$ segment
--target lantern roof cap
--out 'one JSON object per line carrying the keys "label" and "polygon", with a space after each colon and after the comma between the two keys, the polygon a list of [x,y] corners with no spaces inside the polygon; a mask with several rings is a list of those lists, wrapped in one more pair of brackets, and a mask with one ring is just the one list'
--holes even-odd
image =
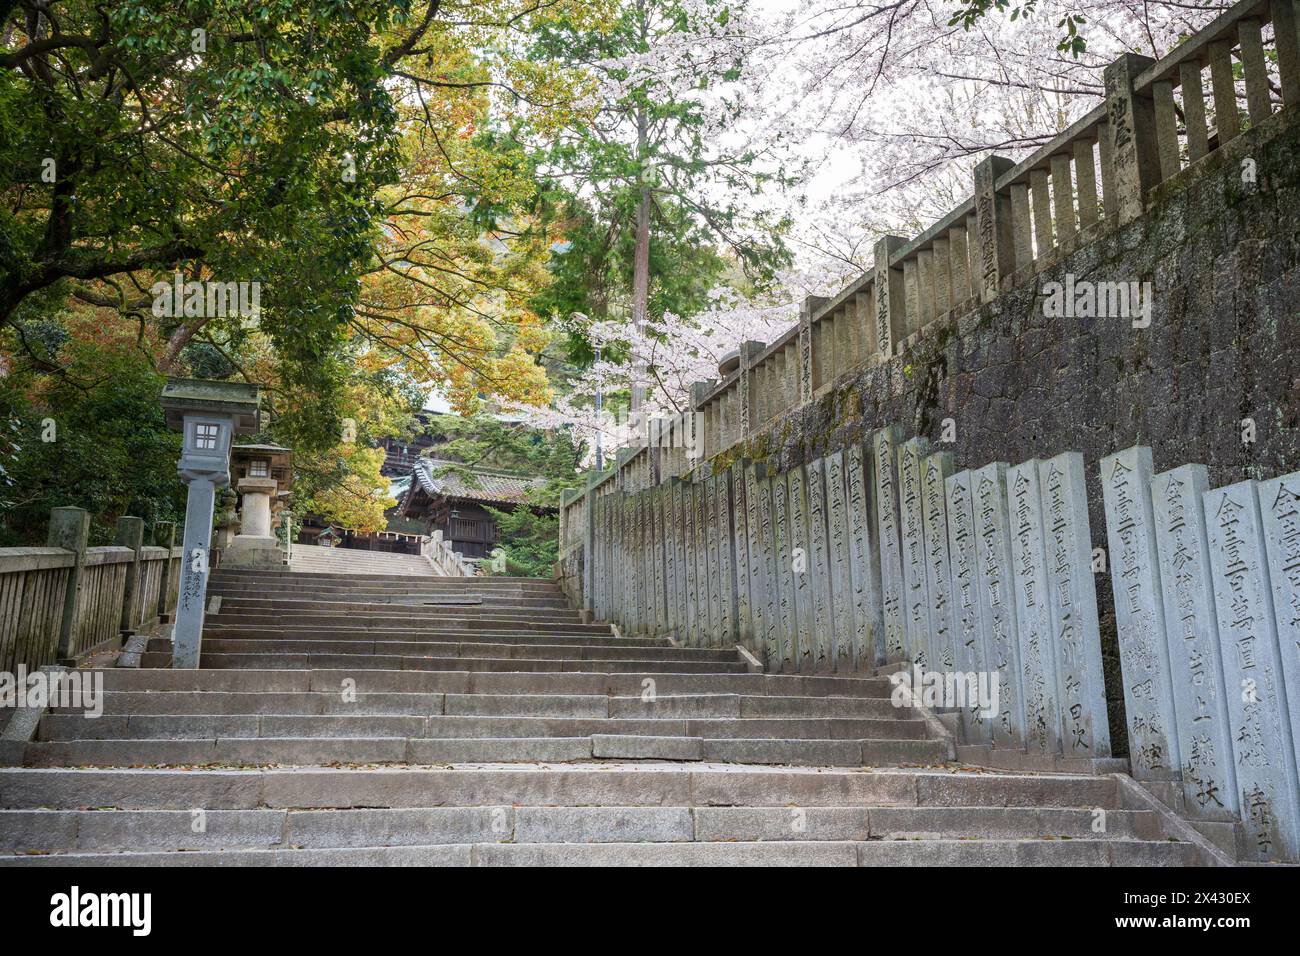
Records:
{"label": "lantern roof cap", "polygon": [[260,387],[251,383],[169,378],[161,393],[161,403],[166,412],[166,420],[169,427],[180,428],[185,414],[219,414],[233,417],[235,434],[254,432],[259,427]]}

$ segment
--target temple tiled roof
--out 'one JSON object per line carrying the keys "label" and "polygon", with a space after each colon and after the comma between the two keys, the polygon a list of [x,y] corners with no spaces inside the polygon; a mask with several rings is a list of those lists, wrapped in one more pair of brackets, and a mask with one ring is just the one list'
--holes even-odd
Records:
{"label": "temple tiled roof", "polygon": [[531,489],[545,487],[547,479],[500,473],[469,467],[459,463],[441,459],[423,458],[414,462],[412,491],[417,483],[429,496],[439,496],[491,503],[524,503],[527,499],[526,493]]}

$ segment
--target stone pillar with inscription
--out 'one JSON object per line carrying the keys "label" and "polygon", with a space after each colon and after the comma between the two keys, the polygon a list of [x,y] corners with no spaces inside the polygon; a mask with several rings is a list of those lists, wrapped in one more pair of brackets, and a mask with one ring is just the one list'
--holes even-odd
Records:
{"label": "stone pillar with inscription", "polygon": [[881,585],[881,613],[883,626],[876,650],[877,658],[883,663],[896,663],[906,659],[905,597],[902,564],[899,499],[897,471],[897,451],[902,439],[900,427],[891,425],[874,433],[871,446],[872,464],[871,474],[876,510],[876,523]]}
{"label": "stone pillar with inscription", "polygon": [[953,455],[947,451],[931,453],[921,462],[922,476],[922,503],[930,643],[933,652],[931,666],[939,670],[953,672],[957,664],[954,632],[952,590],[945,481],[953,470]]}
{"label": "stone pillar with inscription", "polygon": [[1219,633],[1213,599],[1205,521],[1201,503],[1209,484],[1206,466],[1191,463],[1155,476],[1150,483],[1158,566],[1167,633],[1176,734],[1178,738],[1185,805],[1196,815],[1207,819],[1234,816],[1239,806],[1229,725]]}
{"label": "stone pillar with inscription", "polygon": [[907,336],[906,306],[903,269],[890,267],[890,257],[907,244],[908,240],[901,236],[886,235],[875,242],[874,254],[873,290],[876,308],[874,317],[875,335],[878,354],[886,359],[894,354],[898,346]]}
{"label": "stone pillar with inscription", "polygon": [[814,670],[827,671],[833,667],[837,652],[833,622],[833,596],[831,590],[829,543],[830,535],[824,460],[818,458],[806,466],[807,488],[807,510],[806,515],[810,561],[810,585],[813,603]]}
{"label": "stone pillar with inscription", "polygon": [[1136,446],[1103,458],[1100,464],[1110,566],[1128,731],[1131,772],[1135,778],[1165,780],[1177,777],[1181,763],[1173,701],[1172,674],[1157,553],[1150,485],[1154,474],[1150,447]]}
{"label": "stone pillar with inscription", "polygon": [[769,483],[762,473],[762,465],[750,462],[745,469],[744,477],[751,578],[751,599],[756,645],[760,649],[769,669],[779,670],[779,648],[777,624],[777,596],[773,573],[775,549],[772,527],[772,503]]}
{"label": "stone pillar with inscription", "polygon": [[797,392],[799,404],[811,400],[814,388],[814,357],[812,315],[828,300],[823,296],[807,296],[801,308],[798,337]]}
{"label": "stone pillar with inscription", "polygon": [[812,673],[816,662],[814,594],[810,553],[808,510],[808,477],[804,466],[797,466],[788,472],[788,482],[791,567],[794,587],[796,620],[795,669],[801,673]]}
{"label": "stone pillar with inscription", "polygon": [[788,672],[797,668],[797,645],[799,625],[796,598],[796,586],[793,570],[791,524],[789,502],[789,475],[783,473],[770,476],[770,485],[773,513],[773,526],[775,538],[774,565],[779,623],[779,650],[778,661],[780,670]]}
{"label": "stone pillar with inscription", "polygon": [[1288,716],[1276,620],[1263,539],[1261,510],[1255,481],[1250,480],[1208,491],[1203,498],[1215,606],[1218,623],[1242,822],[1252,860],[1300,862],[1300,780]]}
{"label": "stone pillar with inscription", "polygon": [[740,375],[738,386],[740,399],[739,412],[739,440],[746,440],[764,422],[758,411],[760,402],[756,394],[757,386],[755,366],[759,357],[767,346],[761,341],[747,340],[740,344]]}
{"label": "stone pillar with inscription", "polygon": [[731,493],[731,471],[724,469],[713,477],[715,487],[714,506],[716,514],[716,534],[718,558],[719,625],[717,643],[722,647],[733,648],[737,639],[737,606],[738,588],[735,576],[734,532],[733,528],[734,512]]}
{"label": "stone pillar with inscription", "polygon": [[853,665],[855,669],[866,669],[883,662],[883,621],[880,597],[880,552],[876,545],[876,526],[872,495],[871,452],[856,442],[847,449],[845,477],[852,602],[852,645]]}
{"label": "stone pillar with inscription", "polygon": [[1300,471],[1285,476],[1260,483],[1258,490],[1280,652],[1282,684],[1289,715],[1289,725],[1296,764],[1300,764]]}
{"label": "stone pillar with inscription", "polygon": [[904,616],[906,632],[906,653],[910,661],[926,670],[937,668],[929,624],[929,607],[923,509],[924,502],[922,464],[929,451],[929,441],[922,437],[915,437],[903,443],[898,451],[898,468],[901,554],[904,594]]}
{"label": "stone pillar with inscription", "polygon": [[860,595],[853,583],[852,570],[852,542],[848,506],[845,461],[845,451],[836,451],[825,458],[826,503],[831,593],[833,597],[831,616],[834,654],[833,667],[836,671],[853,671],[860,652],[860,645],[854,624],[855,611]]}
{"label": "stone pillar with inscription", "polygon": [[977,540],[977,588],[981,640],[990,666],[996,670],[998,680],[999,712],[991,728],[994,746],[1017,750],[1025,745],[1025,716],[1022,666],[1016,612],[1016,594],[1011,551],[1012,532],[1007,502],[1007,463],[995,462],[974,471],[971,476],[975,536]]}
{"label": "stone pillar with inscription", "polygon": [[1004,194],[996,190],[996,181],[1015,165],[1012,161],[1004,157],[992,155],[979,162],[974,170],[978,257],[980,271],[974,284],[982,301],[989,302],[999,296],[1002,281],[1015,271],[1015,252],[1010,193]]}
{"label": "stone pillar with inscription", "polygon": [[1022,671],[1022,686],[1025,715],[1025,745],[1028,752],[1041,756],[1055,756],[1061,752],[1061,718],[1057,690],[1055,648],[1048,592],[1042,500],[1040,493],[1039,460],[1031,459],[1023,463],[1009,467],[1006,476],[1010,530],[1012,578]]}
{"label": "stone pillar with inscription", "polygon": [[683,543],[683,574],[686,591],[686,615],[683,630],[683,641],[692,646],[698,646],[703,613],[700,601],[698,569],[698,555],[696,529],[697,512],[696,501],[698,486],[695,482],[683,481],[680,489]]}
{"label": "stone pillar with inscription", "polygon": [[748,529],[749,519],[745,475],[749,468],[748,461],[738,460],[730,466],[732,552],[735,595],[736,631],[741,642],[752,650],[755,646],[755,634],[752,586],[750,537]]}
{"label": "stone pillar with inscription", "polygon": [[[955,669],[963,673],[979,675],[988,673],[998,680],[987,660],[981,633],[981,605],[979,593],[979,539],[976,532],[974,511],[973,474],[968,470],[946,477],[945,488],[955,661]],[[972,704],[961,711],[967,741],[982,743],[991,741],[993,727],[998,714],[985,714],[986,707]],[[998,708],[1000,712],[1002,703],[999,685]]]}
{"label": "stone pillar with inscription", "polygon": [[1063,732],[1062,749],[1065,757],[1110,758],[1111,750],[1102,661],[1083,460],[1078,452],[1066,452],[1040,464],[1040,484],[1042,499],[1047,579],[1057,671],[1057,691]]}
{"label": "stone pillar with inscription", "polygon": [[1109,158],[1115,194],[1114,210],[1121,224],[1131,221],[1144,213],[1146,193],[1159,182],[1160,172],[1154,106],[1150,91],[1140,92],[1134,88],[1134,79],[1154,61],[1147,57],[1125,52],[1104,69],[1107,120],[1104,135],[1109,136],[1109,148],[1102,151],[1103,157]]}

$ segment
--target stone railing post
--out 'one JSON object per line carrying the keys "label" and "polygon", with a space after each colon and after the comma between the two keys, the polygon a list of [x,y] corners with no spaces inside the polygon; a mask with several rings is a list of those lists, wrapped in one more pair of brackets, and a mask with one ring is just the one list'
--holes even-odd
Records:
{"label": "stone railing post", "polygon": [[1123,225],[1144,213],[1146,193],[1161,180],[1154,107],[1150,93],[1138,94],[1133,87],[1133,79],[1154,61],[1150,58],[1125,52],[1104,70],[1107,121],[1105,133],[1110,139],[1109,157],[1113,167],[1111,178],[1116,193],[1114,205],[1109,204]]}
{"label": "stone railing post", "polygon": [[709,456],[713,436],[708,434],[707,417],[704,412],[704,406],[707,395],[716,385],[716,380],[704,380],[690,383],[691,427],[692,447],[698,454],[692,465]]}
{"label": "stone railing post", "polygon": [[877,240],[874,249],[874,260],[873,287],[875,295],[876,313],[871,319],[875,324],[877,352],[884,358],[890,357],[898,344],[906,338],[906,308],[903,270],[890,267],[890,259],[894,252],[906,245],[907,241],[904,237],[888,235]]}
{"label": "stone railing post", "polygon": [[167,554],[162,563],[162,569],[160,575],[156,611],[159,622],[166,623],[169,618],[169,600],[172,560],[171,552],[174,545],[175,529],[174,522],[155,522],[153,531],[154,545],[167,549]]}
{"label": "stone railing post", "polygon": [[1015,240],[1012,222],[1012,205],[1010,195],[1003,195],[996,190],[996,180],[1013,167],[1012,160],[993,154],[977,164],[974,172],[979,274],[974,284],[982,302],[990,302],[998,296],[1002,281],[1015,271]]}
{"label": "stone railing post", "polygon": [[765,343],[759,341],[747,340],[740,344],[740,374],[738,383],[739,393],[739,439],[744,440],[749,438],[754,427],[756,418],[754,397],[755,385],[755,364],[765,348]]}
{"label": "stone railing post", "polygon": [[123,516],[118,519],[114,541],[114,545],[131,548],[134,554],[128,565],[124,585],[122,610],[120,622],[120,629],[124,634],[131,633],[140,622],[135,606],[141,586],[140,576],[141,552],[143,546],[144,524],[143,519],[131,516]]}
{"label": "stone railing post", "polygon": [[62,661],[71,659],[74,651],[75,631],[79,606],[81,579],[88,539],[90,517],[86,510],[76,507],[57,507],[52,509],[47,538],[47,546],[60,548],[72,552],[74,559],[66,581],[57,647],[57,660]]}
{"label": "stone railing post", "polygon": [[814,390],[814,366],[817,358],[814,354],[812,327],[812,316],[815,311],[828,301],[825,297],[809,295],[805,298],[800,312],[798,341],[797,392],[799,403],[810,401]]}

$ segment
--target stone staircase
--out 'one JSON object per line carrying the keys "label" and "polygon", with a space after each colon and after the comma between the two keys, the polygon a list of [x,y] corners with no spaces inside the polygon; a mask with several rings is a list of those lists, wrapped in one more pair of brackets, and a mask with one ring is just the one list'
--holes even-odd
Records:
{"label": "stone staircase", "polygon": [[327,574],[397,576],[434,576],[436,572],[430,562],[421,555],[294,544],[289,569],[294,572],[309,574]]}
{"label": "stone staircase", "polygon": [[20,769],[0,770],[0,863],[217,864],[931,864],[1185,865],[1208,862],[1203,844],[1171,837],[1168,820],[1113,776],[979,772],[952,764],[952,742],[917,710],[894,708],[883,677],[760,674],[734,649],[681,648],[666,640],[620,638],[570,609],[554,583],[535,579],[327,575],[228,571],[214,573],[210,590],[221,606],[207,621],[201,669],[171,671],[167,641],[152,641],[140,669],[107,669],[104,715],[96,720],[56,710],[43,716]]}

